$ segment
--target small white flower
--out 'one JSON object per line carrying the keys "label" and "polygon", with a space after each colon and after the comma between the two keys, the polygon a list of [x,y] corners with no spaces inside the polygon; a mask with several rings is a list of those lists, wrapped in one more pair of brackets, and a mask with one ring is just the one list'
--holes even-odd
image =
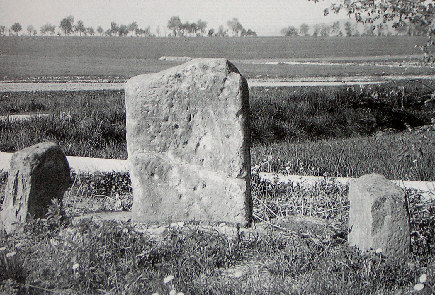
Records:
{"label": "small white flower", "polygon": [[379,249],[376,249],[375,253],[379,254],[382,253],[382,249],[381,248],[377,248]]}
{"label": "small white flower", "polygon": [[175,295],[184,295],[184,293],[183,292],[179,292]]}
{"label": "small white flower", "polygon": [[236,278],[239,278],[243,276],[244,275],[243,271],[239,270],[235,271],[233,275],[235,279]]}
{"label": "small white flower", "polygon": [[60,243],[55,239],[51,238],[53,239],[50,239],[50,244],[55,247],[56,246]]}
{"label": "small white flower", "polygon": [[6,251],[6,247],[1,247],[0,250],[0,252],[2,252]]}
{"label": "small white flower", "polygon": [[427,280],[427,275],[426,274],[422,274],[419,279],[420,283],[425,283]]}
{"label": "small white flower", "polygon": [[77,263],[75,263],[72,267],[73,271],[74,271],[78,269],[80,265]]}
{"label": "small white flower", "polygon": [[166,284],[170,282],[174,279],[174,276],[172,275],[168,275],[170,276],[165,277],[163,282],[165,283],[163,284]]}
{"label": "small white flower", "polygon": [[127,234],[129,232],[128,228],[124,228],[123,231],[124,234]]}
{"label": "small white flower", "polygon": [[16,255],[16,254],[15,250],[14,252],[7,253],[6,256],[8,258],[10,258]]}
{"label": "small white flower", "polygon": [[420,284],[416,284],[414,287],[414,290],[419,291],[423,290],[425,286],[423,285],[425,284],[418,283]]}
{"label": "small white flower", "polygon": [[176,293],[176,290],[172,289],[169,293],[169,295],[176,295],[177,291]]}

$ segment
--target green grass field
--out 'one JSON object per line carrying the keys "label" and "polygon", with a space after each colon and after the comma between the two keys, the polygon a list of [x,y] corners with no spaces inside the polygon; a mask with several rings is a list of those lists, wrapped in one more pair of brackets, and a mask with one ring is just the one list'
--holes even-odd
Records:
{"label": "green grass field", "polygon": [[399,37],[312,38],[292,38],[270,37],[246,38],[127,38],[71,37],[0,37],[0,80],[26,79],[32,77],[42,77],[46,79],[58,76],[95,78],[126,79],[139,74],[159,71],[172,66],[176,63],[159,61],[160,56],[221,57],[234,61],[239,70],[248,78],[263,77],[343,76],[356,75],[363,73],[374,75],[433,74],[433,70],[424,68],[397,68],[386,66],[382,67],[369,65],[361,67],[347,66],[316,66],[308,65],[276,66],[254,65],[245,62],[251,59],[284,59],[310,60],[314,59],[358,61],[362,59],[366,62],[372,59],[394,61],[415,60],[415,55],[422,54],[414,45],[422,45],[427,40],[423,37]]}
{"label": "green grass field", "polygon": [[[252,151],[252,166],[260,165],[268,156],[273,158],[269,166],[271,171],[310,175],[355,176],[373,172],[381,173],[390,178],[409,180],[435,180],[432,162],[435,139],[431,131],[420,134],[404,132],[408,129],[430,124],[435,114],[435,108],[424,103],[430,95],[433,85],[427,82],[413,81],[361,87],[290,87],[268,88],[260,87],[251,89],[250,96]],[[30,93],[24,92],[2,93],[0,101],[0,115],[41,112],[51,114],[48,118],[36,119],[24,122],[0,121],[0,151],[12,152],[45,140],[51,140],[59,143],[67,155],[126,159],[124,91],[82,91],[77,92],[42,92]],[[386,129],[386,135],[373,136]]]}

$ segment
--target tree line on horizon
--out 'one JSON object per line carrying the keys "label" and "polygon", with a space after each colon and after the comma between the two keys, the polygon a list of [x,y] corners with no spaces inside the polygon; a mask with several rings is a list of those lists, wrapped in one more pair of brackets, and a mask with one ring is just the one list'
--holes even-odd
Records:
{"label": "tree line on horizon", "polygon": [[289,37],[308,36],[316,37],[347,36],[345,37],[362,36],[385,36],[398,35],[421,36],[427,35],[427,28],[420,26],[412,25],[404,23],[400,26],[394,27],[384,23],[376,24],[368,23],[363,25],[356,22],[347,21],[345,22],[336,21],[331,24],[322,23],[311,26],[305,23],[301,24],[298,28],[291,25],[282,29],[281,31],[281,35]]}
{"label": "tree line on horizon", "polygon": [[[387,4],[377,7],[368,0],[359,1],[353,0],[341,0],[341,2],[334,4],[329,8],[324,9],[327,16],[331,11],[338,13],[342,9],[346,9],[349,16],[355,15],[353,22],[349,20],[343,23],[338,21],[328,24],[323,23],[310,26],[304,22],[297,28],[291,25],[282,29],[281,34],[288,37],[306,36],[319,37],[342,36],[350,37],[355,36],[379,36],[400,35],[421,36],[428,35],[433,36],[435,32],[435,25],[432,20],[435,10],[435,5],[423,3],[410,3],[403,0],[389,0]],[[41,35],[80,35],[121,36],[134,35],[138,37],[155,37],[149,26],[144,29],[139,27],[135,21],[127,25],[111,22],[110,27],[106,31],[99,25],[96,30],[92,27],[86,27],[81,19],[74,24],[74,16],[67,16],[61,20],[58,27],[61,31],[56,31],[56,26],[49,23],[42,25],[39,31]],[[241,37],[258,36],[254,30],[244,28],[236,17],[226,22],[227,28],[220,24],[217,30],[211,28],[207,29],[207,22],[200,19],[196,22],[182,22],[179,16],[172,16],[167,23],[167,27],[170,31],[169,35],[164,32],[164,36],[172,36],[176,37],[185,36],[200,36],[219,37],[232,36]],[[18,35],[23,29],[20,23],[16,22],[8,28],[0,24],[0,36],[9,32],[9,35]],[[28,36],[38,35],[38,31],[30,24],[26,29]],[[160,27],[156,26],[156,34],[160,36]],[[307,1],[319,2],[319,0],[309,0]],[[434,43],[431,38],[430,43]],[[401,11],[399,15],[397,11]]]}
{"label": "tree line on horizon", "polygon": [[[150,26],[143,29],[134,21],[129,24],[118,24],[112,20],[109,28],[105,30],[100,25],[95,29],[92,27],[87,27],[81,19],[75,22],[73,16],[67,16],[60,21],[59,26],[48,23],[41,26],[38,35],[38,30],[32,25],[27,26],[25,35],[32,36],[40,35],[45,36],[63,35],[66,36],[74,35],[85,36],[93,36],[98,34],[100,36],[122,36],[155,37],[156,35],[151,32]],[[179,16],[174,16],[169,19],[167,26],[170,32],[167,36],[181,37],[182,36],[204,36],[215,37],[235,36],[240,37],[253,36],[257,36],[256,32],[251,29],[245,29],[236,17],[227,22],[227,29],[221,24],[216,31],[214,28],[207,29],[207,22],[200,19],[196,22],[182,22]],[[9,27],[0,24],[0,36],[4,35],[17,36],[23,29],[22,25],[17,21]],[[159,37],[161,34],[159,25],[156,28],[156,33]]]}
{"label": "tree line on horizon", "polygon": [[[346,21],[344,23],[337,21],[331,24],[316,24],[311,26],[305,23],[302,24],[297,28],[291,25],[281,30],[281,35],[289,37],[305,36],[318,37],[345,36],[343,37],[362,36],[388,36],[393,34],[419,36],[424,35],[427,31],[420,27],[405,25],[399,28],[392,29],[385,25],[364,25],[362,33],[356,22]],[[157,36],[151,32],[150,26],[143,29],[134,21],[129,24],[118,24],[112,20],[109,28],[105,30],[100,25],[96,29],[85,26],[83,20],[74,21],[74,16],[67,16],[61,20],[58,26],[48,23],[41,26],[39,30],[39,35],[46,36],[62,35],[67,36],[73,35],[86,36],[124,36],[151,37]],[[210,37],[226,37],[230,36],[241,37],[252,37],[257,36],[257,33],[251,29],[246,29],[236,17],[226,22],[226,26],[220,25],[217,29],[211,28],[207,29],[207,22],[200,19],[196,22],[182,22],[179,16],[173,16],[168,21],[167,27],[171,33],[164,36],[181,37],[207,36]],[[23,29],[20,23],[16,22],[8,28],[0,24],[0,35],[6,35],[8,29],[9,35],[18,35]],[[26,29],[26,35],[33,36],[38,35],[38,31],[30,24]],[[159,37],[161,34],[159,25],[156,28],[156,33]]]}

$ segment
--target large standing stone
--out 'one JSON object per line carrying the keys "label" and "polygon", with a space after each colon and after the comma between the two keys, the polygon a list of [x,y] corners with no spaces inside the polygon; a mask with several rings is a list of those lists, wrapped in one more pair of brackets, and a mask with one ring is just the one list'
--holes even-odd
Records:
{"label": "large standing stone", "polygon": [[372,249],[375,250],[381,249],[384,255],[391,257],[405,258],[409,252],[410,242],[409,215],[404,191],[399,187],[386,179],[384,176],[376,174],[370,174],[361,177],[350,184],[349,191],[350,208],[349,217],[349,227],[351,230],[348,236],[348,241],[351,246],[356,246],[363,251]]}
{"label": "large standing stone", "polygon": [[62,199],[65,191],[71,185],[70,170],[66,157],[60,148],[56,143],[48,142],[37,144],[14,153],[12,157],[8,174],[8,180],[5,191],[5,196],[0,217],[0,223],[7,232],[13,231],[19,223],[25,222],[28,215],[29,214],[35,218],[40,218],[44,217],[53,198]]}
{"label": "large standing stone", "polygon": [[212,221],[222,221],[246,224],[250,222],[252,213],[252,204],[249,187],[250,169],[249,98],[247,82],[230,62],[224,59],[197,59],[176,67],[151,75],[141,75],[130,79],[126,85],[126,117],[128,158],[130,163],[134,200],[132,209],[133,217],[136,221],[153,221],[160,222],[189,220]]}

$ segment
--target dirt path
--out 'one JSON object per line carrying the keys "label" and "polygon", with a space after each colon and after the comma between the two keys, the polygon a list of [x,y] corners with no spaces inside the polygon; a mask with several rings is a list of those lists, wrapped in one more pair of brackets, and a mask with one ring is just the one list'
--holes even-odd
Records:
{"label": "dirt path", "polygon": [[[295,87],[318,86],[331,86],[354,85],[378,84],[390,81],[420,79],[431,79],[435,80],[435,75],[410,75],[408,76],[365,76],[343,77],[308,77],[300,79],[293,79],[289,78],[285,79],[249,79],[248,83],[250,87]],[[85,83],[81,82],[73,83],[75,82],[57,83],[50,82],[44,83],[26,83],[0,82],[0,92],[18,92],[23,91],[27,92],[40,91],[80,91],[103,90],[120,90],[124,89],[124,82],[115,83],[89,82]]]}

